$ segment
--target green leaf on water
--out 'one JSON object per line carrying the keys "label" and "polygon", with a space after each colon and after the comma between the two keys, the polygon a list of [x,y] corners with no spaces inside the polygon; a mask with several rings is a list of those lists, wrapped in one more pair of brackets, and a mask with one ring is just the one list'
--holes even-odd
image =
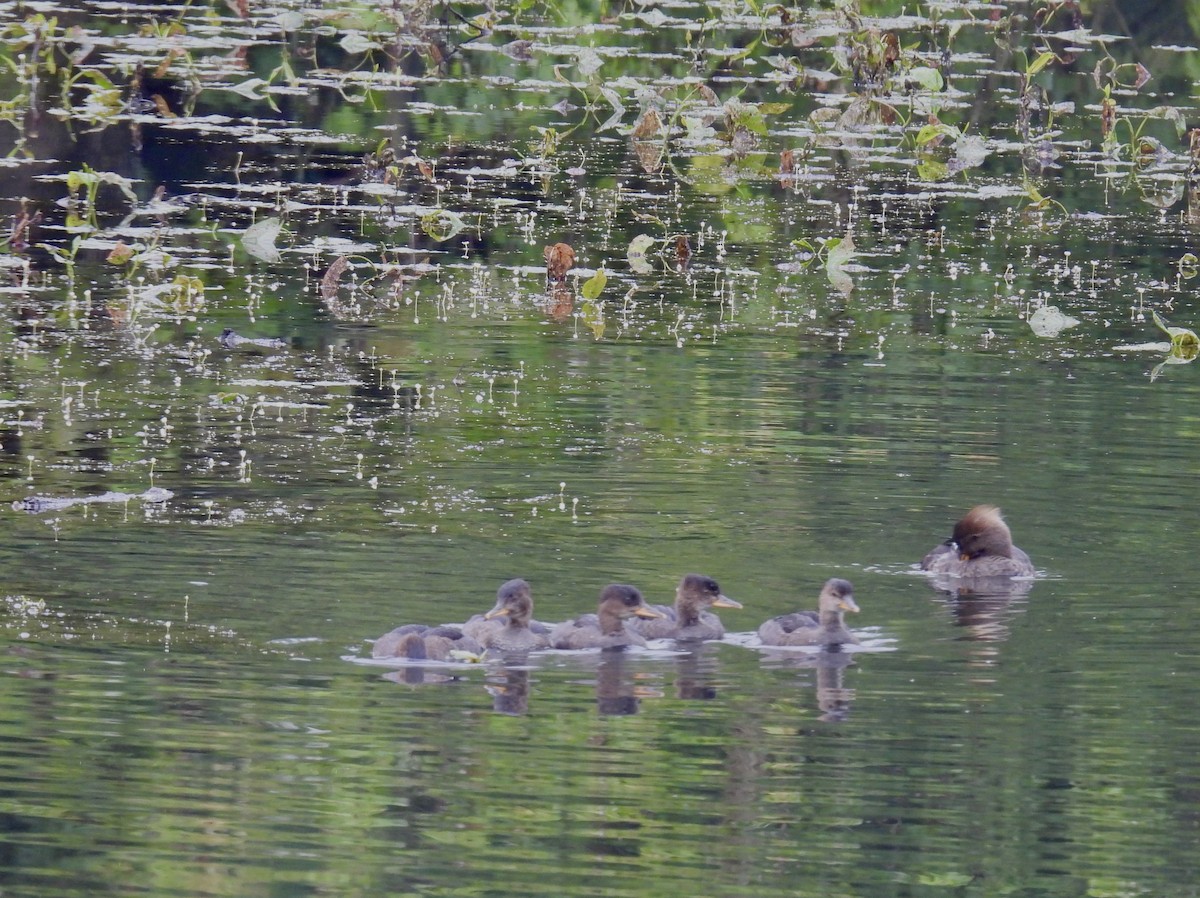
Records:
{"label": "green leaf on water", "polygon": [[1168,325],[1165,321],[1157,312],[1152,310],[1151,314],[1155,325],[1170,337],[1171,343],[1170,356],[1190,360],[1200,355],[1200,338],[1193,330]]}
{"label": "green leaf on water", "polygon": [[1200,269],[1200,261],[1194,253],[1189,252],[1181,256],[1177,263],[1179,271],[1181,277],[1188,279],[1194,278]]}
{"label": "green leaf on water", "polygon": [[591,331],[595,339],[600,340],[605,332],[604,303],[586,302],[581,305],[581,318]]}
{"label": "green leaf on water", "polygon": [[944,87],[944,78],[936,68],[919,66],[909,70],[908,77],[920,87],[930,91],[941,91]]}
{"label": "green leaf on water", "polygon": [[602,267],[588,280],[582,285],[581,294],[586,300],[593,301],[599,297],[606,285],[608,278],[605,271]]}
{"label": "green leaf on water", "polygon": [[832,238],[825,243],[826,260],[826,272],[831,284],[843,295],[847,296],[854,290],[854,283],[849,274],[844,270],[844,266],[853,259],[856,254],[856,248],[851,234],[847,233],[844,238]]}
{"label": "green leaf on water", "polygon": [[655,243],[655,239],[651,235],[640,234],[630,242],[627,252],[627,257],[632,269],[639,274],[646,274],[652,272],[652,267],[646,257],[646,253]]}
{"label": "green leaf on water", "polygon": [[1039,72],[1051,62],[1057,58],[1055,53],[1047,51],[1042,53],[1031,63],[1026,71],[1026,75],[1030,77]]}
{"label": "green leaf on water", "polygon": [[451,239],[462,231],[465,225],[461,216],[446,209],[433,209],[421,217],[421,229],[430,237],[436,241],[442,242]]}

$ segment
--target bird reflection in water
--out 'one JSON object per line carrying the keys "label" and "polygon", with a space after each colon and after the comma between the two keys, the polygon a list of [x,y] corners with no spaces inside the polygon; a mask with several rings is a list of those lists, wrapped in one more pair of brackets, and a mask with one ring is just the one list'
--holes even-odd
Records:
{"label": "bird reflection in water", "polygon": [[601,716],[625,716],[639,713],[641,699],[661,697],[662,691],[636,683],[637,676],[628,668],[628,655],[619,649],[601,650],[596,672],[595,688],[597,711]]}
{"label": "bird reflection in water", "polygon": [[718,666],[712,644],[698,644],[693,649],[678,657],[676,664],[676,693],[678,698],[686,700],[713,700],[719,695],[715,683]]}
{"label": "bird reflection in water", "polygon": [[845,686],[844,675],[846,669],[856,664],[853,653],[845,650],[839,645],[822,647],[819,651],[801,651],[765,648],[762,652],[772,665],[815,671],[815,690],[817,706],[821,713],[819,720],[833,722],[844,720],[848,717],[856,693],[854,689]]}
{"label": "bird reflection in water", "polygon": [[524,667],[506,667],[489,675],[485,686],[493,701],[493,710],[499,713],[518,716],[528,713],[529,691],[530,684],[529,669]]}
{"label": "bird reflection in water", "polygon": [[951,578],[935,577],[931,583],[944,598],[944,603],[956,625],[965,631],[959,638],[968,641],[997,643],[1009,639],[1012,621],[1025,610],[1026,600],[1034,585],[1032,580],[995,579],[962,581]]}

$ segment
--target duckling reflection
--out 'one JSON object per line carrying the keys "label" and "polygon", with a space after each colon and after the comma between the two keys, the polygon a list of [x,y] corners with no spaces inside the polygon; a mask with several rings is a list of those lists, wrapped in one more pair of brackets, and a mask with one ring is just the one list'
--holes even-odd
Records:
{"label": "duckling reflection", "polygon": [[784,667],[815,671],[815,693],[817,706],[821,713],[819,719],[825,721],[839,721],[848,718],[855,695],[855,690],[846,687],[844,683],[844,673],[846,669],[856,664],[854,654],[842,650],[841,645],[829,645],[815,652],[772,651],[768,649],[764,650],[764,664],[774,667]]}
{"label": "duckling reflection", "polygon": [[850,655],[835,648],[817,654],[816,659],[816,694],[818,707],[822,713],[819,719],[826,721],[840,721],[848,718],[856,691],[844,686],[844,671],[855,662]]}
{"label": "duckling reflection", "polygon": [[503,672],[503,682],[496,677],[489,676],[485,687],[493,700],[493,709],[500,713],[517,716],[528,713],[529,689],[529,669],[514,667],[504,667]]}
{"label": "duckling reflection", "polygon": [[629,645],[646,646],[646,640],[627,622],[631,617],[656,618],[661,614],[647,606],[640,591],[632,586],[624,584],[609,584],[601,592],[596,614],[585,614],[575,619],[558,624],[550,634],[550,644],[557,649],[582,649],[586,648],[621,649]]}
{"label": "duckling reflection", "polygon": [[859,609],[854,599],[853,588],[849,581],[839,578],[831,578],[823,586],[818,601],[819,611],[802,611],[778,616],[762,623],[757,633],[764,646],[836,646],[844,644],[858,644],[858,640],[845,625],[844,611],[857,613]]}
{"label": "duckling reflection", "polygon": [[677,658],[676,664],[676,694],[678,698],[686,700],[713,700],[719,695],[715,682],[715,677],[718,667],[715,653],[707,646],[699,645]]}
{"label": "duckling reflection", "polygon": [[640,706],[640,699],[631,676],[627,672],[626,661],[627,657],[624,652],[603,652],[596,671],[595,689],[597,710],[601,716],[626,716],[638,713]]}
{"label": "duckling reflection", "polygon": [[498,590],[495,606],[484,615],[476,615],[469,619],[463,627],[464,634],[474,639],[484,648],[507,654],[524,653],[549,646],[550,627],[532,619],[533,601],[529,584],[525,580],[518,578],[507,581]]}
{"label": "duckling reflection", "polygon": [[1035,569],[1028,555],[1013,544],[1010,530],[997,507],[990,505],[977,505],[955,524],[952,537],[926,554],[921,562],[921,568],[936,575],[944,575],[977,582],[976,592],[988,585],[987,581],[998,581],[1014,577],[1033,577]]}
{"label": "duckling reflection", "polygon": [[715,579],[698,574],[688,574],[683,577],[678,585],[674,606],[650,605],[652,609],[659,613],[659,619],[634,621],[633,627],[646,639],[671,638],[684,641],[719,640],[725,634],[725,628],[719,617],[708,609],[712,607],[739,609],[743,607],[740,603],[724,595]]}

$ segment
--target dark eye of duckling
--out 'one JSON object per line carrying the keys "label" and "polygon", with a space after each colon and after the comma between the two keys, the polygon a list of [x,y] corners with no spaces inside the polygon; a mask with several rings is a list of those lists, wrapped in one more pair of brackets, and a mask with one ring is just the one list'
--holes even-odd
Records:
{"label": "dark eye of duckling", "polygon": [[716,594],[720,594],[720,588],[716,581],[710,578],[706,578],[702,584],[704,590],[709,593]]}

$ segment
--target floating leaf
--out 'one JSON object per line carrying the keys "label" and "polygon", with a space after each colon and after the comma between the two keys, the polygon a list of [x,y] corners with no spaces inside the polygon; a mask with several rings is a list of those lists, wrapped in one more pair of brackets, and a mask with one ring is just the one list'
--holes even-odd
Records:
{"label": "floating leaf", "polygon": [[355,55],[367,53],[379,47],[378,43],[366,37],[363,33],[351,32],[346,35],[339,43],[342,49],[349,54]]}
{"label": "floating leaf", "polygon": [[345,256],[341,256],[330,264],[321,280],[320,291],[322,298],[328,301],[336,297],[339,289],[339,281],[342,275],[349,266],[349,259]]}
{"label": "floating leaf", "polygon": [[844,266],[852,260],[856,254],[856,247],[851,234],[847,234],[844,238],[833,238],[826,242],[825,246],[826,256],[826,272],[831,284],[842,294],[848,296],[854,289],[853,279],[844,271]]}
{"label": "floating leaf", "polygon": [[578,51],[577,58],[577,66],[580,74],[584,77],[590,79],[601,68],[603,61],[600,55],[593,48],[582,48]]}
{"label": "floating leaf", "polygon": [[987,157],[988,153],[986,142],[983,138],[977,135],[961,135],[955,143],[955,154],[949,164],[949,168],[956,173],[965,169],[977,167],[983,163]]}
{"label": "floating leaf", "polygon": [[1034,311],[1028,319],[1028,323],[1035,334],[1040,337],[1053,337],[1064,330],[1078,325],[1081,321],[1063,313],[1056,306],[1043,306]]}
{"label": "floating leaf", "polygon": [[113,248],[106,257],[105,261],[110,264],[119,265],[123,265],[131,260],[135,253],[134,249],[123,241],[119,241]]}
{"label": "floating leaf", "polygon": [[259,221],[243,232],[241,239],[243,247],[249,254],[266,262],[278,262],[281,257],[275,243],[282,229],[282,220],[276,217],[271,217]]}
{"label": "floating leaf", "polygon": [[436,241],[442,242],[451,239],[462,231],[465,223],[460,215],[445,209],[436,209],[430,211],[422,217],[421,222],[422,230],[430,237]]}
{"label": "floating leaf", "polygon": [[572,247],[568,244],[560,242],[551,246],[545,246],[543,253],[546,264],[548,280],[559,282],[565,279],[566,275],[575,263],[576,255]]}
{"label": "floating leaf", "polygon": [[1042,53],[1031,63],[1026,71],[1026,76],[1031,77],[1039,72],[1046,67],[1049,63],[1057,58],[1053,52],[1046,51]]}
{"label": "floating leaf", "polygon": [[605,329],[605,321],[603,313],[604,303],[586,302],[581,307],[581,318],[591,331],[595,339],[602,339]]}
{"label": "floating leaf", "polygon": [[1177,262],[1178,267],[1181,277],[1188,279],[1195,277],[1200,267],[1200,261],[1194,253],[1188,252],[1183,255]]}
{"label": "floating leaf", "polygon": [[635,237],[630,243],[627,251],[627,255],[631,268],[639,274],[646,274],[652,272],[652,267],[646,259],[646,253],[655,243],[655,239],[649,235],[642,234]]}
{"label": "floating leaf", "polygon": [[1170,355],[1189,361],[1197,357],[1200,352],[1200,339],[1194,331],[1185,328],[1170,326],[1165,321],[1157,312],[1152,310],[1152,317],[1156,326],[1170,337],[1171,343]]}
{"label": "floating leaf", "polygon": [[593,300],[597,299],[605,288],[608,278],[604,269],[600,268],[595,274],[582,285],[581,290],[583,297],[587,300]]}
{"label": "floating leaf", "polygon": [[916,83],[921,88],[935,93],[944,89],[944,80],[942,74],[935,68],[918,66],[909,70],[908,77],[911,81]]}

